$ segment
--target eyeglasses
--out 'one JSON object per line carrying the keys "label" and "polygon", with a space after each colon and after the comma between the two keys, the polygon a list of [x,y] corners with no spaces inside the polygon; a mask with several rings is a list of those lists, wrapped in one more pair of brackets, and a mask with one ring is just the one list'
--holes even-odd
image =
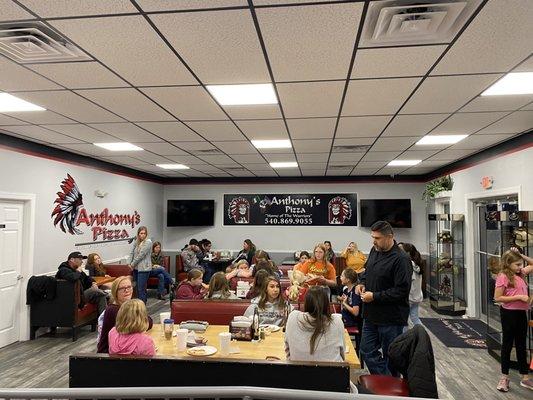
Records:
{"label": "eyeglasses", "polygon": [[120,287],[116,290],[119,291],[128,291],[133,289],[134,288],[130,285],[131,286]]}

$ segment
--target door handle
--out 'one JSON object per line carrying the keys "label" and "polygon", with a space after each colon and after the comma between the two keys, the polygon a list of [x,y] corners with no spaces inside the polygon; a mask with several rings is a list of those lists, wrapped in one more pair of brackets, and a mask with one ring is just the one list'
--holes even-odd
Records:
{"label": "door handle", "polygon": [[23,278],[23,276],[22,275],[18,275],[17,278],[17,280],[22,280]]}

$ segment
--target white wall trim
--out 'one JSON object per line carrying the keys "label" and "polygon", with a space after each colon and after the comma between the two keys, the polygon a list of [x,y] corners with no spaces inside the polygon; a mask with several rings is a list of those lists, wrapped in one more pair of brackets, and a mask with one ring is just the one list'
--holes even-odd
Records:
{"label": "white wall trim", "polygon": [[466,276],[467,302],[468,306],[466,312],[467,316],[475,318],[480,316],[480,312],[476,298],[478,287],[481,278],[478,271],[475,270],[475,254],[474,254],[476,235],[474,221],[476,211],[474,206],[475,200],[482,200],[487,198],[491,198],[517,194],[519,209],[521,209],[522,199],[522,185],[480,192],[469,193],[465,194],[465,222],[464,229],[466,241],[464,250],[466,255]]}
{"label": "white wall trim", "polygon": [[29,306],[26,305],[26,289],[29,278],[33,275],[34,269],[34,254],[35,226],[35,219],[36,195],[31,193],[20,193],[0,192],[0,200],[15,201],[23,202],[23,228],[21,270],[21,274],[23,278],[21,281],[19,296],[20,294],[19,325],[19,341],[29,340],[30,330],[30,317]]}

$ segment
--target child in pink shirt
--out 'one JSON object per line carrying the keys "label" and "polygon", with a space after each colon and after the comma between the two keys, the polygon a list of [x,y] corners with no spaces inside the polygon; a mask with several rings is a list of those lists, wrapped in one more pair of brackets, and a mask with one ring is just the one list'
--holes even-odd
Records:
{"label": "child in pink shirt", "polygon": [[148,324],[147,311],[144,302],[138,299],[131,299],[122,304],[117,315],[115,327],[111,329],[108,336],[109,340],[109,354],[136,355],[155,356],[155,346],[151,337],[145,334],[148,328]]}
{"label": "child in pink shirt", "polygon": [[[517,248],[513,248],[503,254],[501,260],[501,269],[496,280],[494,298],[496,302],[501,303],[500,311],[502,330],[501,369],[502,375],[496,389],[503,392],[509,391],[509,378],[510,354],[515,342],[519,371],[522,375],[521,386],[533,390],[533,380],[529,379],[528,371],[526,343],[528,326],[527,319],[527,312],[531,305],[527,287],[524,277],[533,271],[533,259],[520,254]],[[523,260],[527,261],[528,265],[523,268]]]}

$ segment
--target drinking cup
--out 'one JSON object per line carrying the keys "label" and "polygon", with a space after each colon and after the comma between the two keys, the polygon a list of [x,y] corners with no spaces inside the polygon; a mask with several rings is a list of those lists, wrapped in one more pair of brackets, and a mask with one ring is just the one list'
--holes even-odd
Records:
{"label": "drinking cup", "polygon": [[177,350],[181,352],[186,350],[187,338],[188,334],[188,330],[180,328],[176,330],[177,334]]}
{"label": "drinking cup", "polygon": [[228,355],[229,353],[230,344],[231,340],[231,333],[229,332],[222,332],[220,333],[219,334],[219,340],[220,354],[223,355]]}

